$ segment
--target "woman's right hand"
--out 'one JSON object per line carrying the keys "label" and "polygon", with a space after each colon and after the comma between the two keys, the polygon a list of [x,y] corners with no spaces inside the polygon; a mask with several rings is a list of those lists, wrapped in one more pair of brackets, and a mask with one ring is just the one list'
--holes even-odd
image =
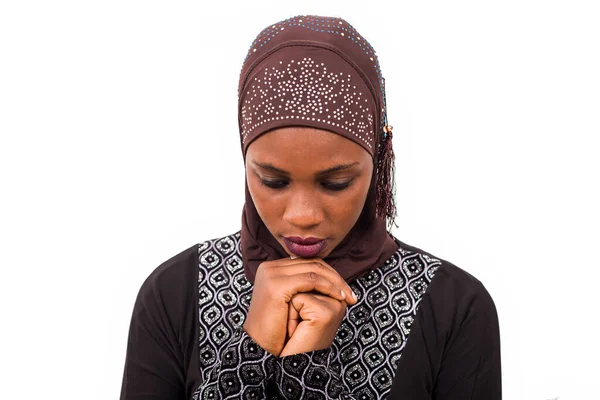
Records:
{"label": "woman's right hand", "polygon": [[351,305],[355,304],[356,300],[350,287],[338,273],[324,261],[318,258],[306,259],[299,258],[295,259],[285,258],[261,263],[257,271],[249,311],[243,327],[247,334],[260,346],[275,356],[279,356],[286,343],[288,328],[288,322],[289,304],[295,294],[313,292],[320,293]]}

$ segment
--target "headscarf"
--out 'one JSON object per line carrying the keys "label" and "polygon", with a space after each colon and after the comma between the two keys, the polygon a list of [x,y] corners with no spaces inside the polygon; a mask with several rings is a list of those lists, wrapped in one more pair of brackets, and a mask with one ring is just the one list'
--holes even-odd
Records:
{"label": "headscarf", "polygon": [[[364,207],[357,222],[342,241],[325,259],[347,282],[382,264],[397,250],[398,246],[387,230],[386,220],[393,222],[395,211],[393,196],[393,153],[391,145],[391,128],[387,124],[384,82],[374,48],[344,19],[318,16],[296,16],[265,28],[254,40],[245,59],[240,76],[238,92],[238,115],[242,152],[245,161],[247,147],[259,136],[273,129],[289,126],[300,126],[324,129],[342,136],[359,144],[372,156],[374,165],[371,183]],[[256,210],[246,179],[245,192],[245,203],[242,216],[241,247],[245,276],[253,284],[259,265],[264,261],[290,257],[269,231]]]}

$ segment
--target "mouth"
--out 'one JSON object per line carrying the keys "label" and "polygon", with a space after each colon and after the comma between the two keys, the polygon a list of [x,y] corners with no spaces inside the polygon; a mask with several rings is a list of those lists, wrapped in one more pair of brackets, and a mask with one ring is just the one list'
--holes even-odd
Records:
{"label": "mouth", "polygon": [[323,251],[327,245],[327,239],[307,238],[303,239],[298,237],[284,237],[283,239],[286,246],[289,251],[299,257],[308,258],[315,257]]}

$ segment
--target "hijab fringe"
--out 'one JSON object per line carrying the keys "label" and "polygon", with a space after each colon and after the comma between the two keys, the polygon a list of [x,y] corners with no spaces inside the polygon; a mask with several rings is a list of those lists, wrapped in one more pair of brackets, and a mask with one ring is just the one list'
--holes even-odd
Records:
{"label": "hijab fringe", "polygon": [[381,144],[379,159],[378,164],[376,192],[376,216],[380,218],[385,218],[387,222],[388,227],[394,226],[398,227],[395,222],[397,212],[394,199],[395,191],[395,181],[394,177],[395,173],[395,157],[392,145],[392,126],[386,125],[383,129],[383,140]]}

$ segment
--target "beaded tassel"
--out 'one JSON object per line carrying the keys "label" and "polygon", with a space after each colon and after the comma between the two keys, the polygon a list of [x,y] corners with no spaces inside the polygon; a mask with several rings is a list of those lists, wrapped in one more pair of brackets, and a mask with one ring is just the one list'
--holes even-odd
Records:
{"label": "beaded tassel", "polygon": [[376,216],[387,218],[388,226],[395,225],[396,209],[394,200],[395,188],[394,186],[395,158],[392,145],[392,127],[386,124],[383,129],[382,141],[380,150],[377,175],[376,198]]}

